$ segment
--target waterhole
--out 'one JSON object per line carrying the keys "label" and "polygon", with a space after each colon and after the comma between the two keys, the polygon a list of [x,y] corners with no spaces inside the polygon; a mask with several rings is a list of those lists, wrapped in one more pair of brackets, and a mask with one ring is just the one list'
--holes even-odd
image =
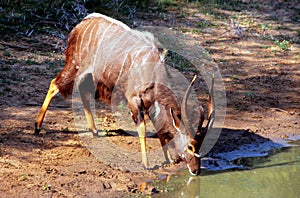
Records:
{"label": "waterhole", "polygon": [[162,181],[152,182],[155,189],[160,192],[152,197],[184,197],[188,198],[211,197],[294,197],[300,197],[300,140],[289,142],[289,146],[280,147],[270,149],[267,153],[267,155],[250,155],[250,157],[239,157],[235,159],[230,154],[224,157],[231,158],[228,162],[217,166],[213,163],[206,163],[206,168],[202,170],[201,175],[196,177],[190,175],[187,171],[183,171],[176,175],[172,175],[171,177]]}

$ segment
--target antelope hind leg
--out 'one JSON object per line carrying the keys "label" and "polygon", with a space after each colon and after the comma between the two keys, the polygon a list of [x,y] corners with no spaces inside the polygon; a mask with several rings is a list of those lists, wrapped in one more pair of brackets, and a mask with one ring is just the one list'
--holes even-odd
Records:
{"label": "antelope hind leg", "polygon": [[89,129],[91,130],[94,136],[97,136],[97,132],[94,121],[90,106],[90,103],[88,97],[86,93],[81,93],[81,99],[83,104],[84,110],[85,115],[87,120]]}
{"label": "antelope hind leg", "polygon": [[46,97],[40,110],[39,114],[35,123],[35,130],[34,134],[37,135],[40,133],[42,123],[45,116],[47,110],[53,98],[59,91],[55,83],[56,81],[56,79],[53,79],[50,84]]}
{"label": "antelope hind leg", "polygon": [[94,136],[97,136],[98,134],[95,125],[93,117],[91,110],[89,99],[89,96],[94,93],[95,89],[94,85],[93,80],[92,74],[88,73],[84,78],[80,84],[79,87],[80,94],[82,102],[84,108],[84,112],[87,120],[89,129],[91,130]]}

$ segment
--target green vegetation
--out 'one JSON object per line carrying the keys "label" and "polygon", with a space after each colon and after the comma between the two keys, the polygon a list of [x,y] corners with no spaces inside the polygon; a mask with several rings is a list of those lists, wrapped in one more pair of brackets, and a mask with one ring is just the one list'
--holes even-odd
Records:
{"label": "green vegetation", "polygon": [[51,189],[51,184],[46,183],[46,185],[45,183],[42,188],[45,192],[46,191]]}
{"label": "green vegetation", "polygon": [[282,50],[286,51],[289,50],[290,46],[290,42],[286,40],[281,41],[281,42],[277,40],[275,40],[275,44]]}
{"label": "green vegetation", "polygon": [[197,69],[184,57],[179,54],[175,53],[177,52],[168,51],[167,53],[166,60],[167,65],[168,65],[179,70],[180,71],[184,71],[197,72]]}
{"label": "green vegetation", "polygon": [[174,184],[170,183],[166,183],[164,184],[159,180],[154,180],[152,184],[153,184],[156,190],[160,192],[172,192],[176,189],[175,188]]}
{"label": "green vegetation", "polygon": [[44,33],[48,33],[58,35],[63,30],[68,31],[81,19],[87,14],[87,9],[83,6],[83,1],[77,0],[73,1],[67,0],[68,1],[58,0],[51,1],[41,0],[25,0],[13,1],[5,0],[0,2],[0,7],[3,8],[0,13],[0,36],[11,36],[7,33],[14,34],[30,36],[36,32]]}

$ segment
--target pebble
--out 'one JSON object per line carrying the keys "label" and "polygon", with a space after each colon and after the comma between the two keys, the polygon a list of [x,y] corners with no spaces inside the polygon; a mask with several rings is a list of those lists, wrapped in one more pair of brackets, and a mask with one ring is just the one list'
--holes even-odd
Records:
{"label": "pebble", "polygon": [[291,46],[291,51],[294,52],[300,52],[300,45],[298,44],[294,44],[292,45]]}

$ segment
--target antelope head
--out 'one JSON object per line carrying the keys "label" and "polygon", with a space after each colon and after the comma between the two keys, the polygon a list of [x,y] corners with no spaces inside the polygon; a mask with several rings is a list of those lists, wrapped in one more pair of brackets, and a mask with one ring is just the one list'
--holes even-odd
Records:
{"label": "antelope head", "polygon": [[178,153],[180,156],[186,163],[189,170],[192,175],[200,175],[200,159],[201,155],[200,150],[204,139],[206,135],[211,129],[213,125],[215,118],[215,110],[213,94],[214,76],[212,76],[212,83],[210,91],[208,107],[208,121],[205,127],[202,127],[204,120],[204,111],[202,107],[200,107],[200,118],[198,126],[196,133],[194,131],[190,126],[187,116],[187,100],[190,93],[192,87],[196,78],[196,75],[191,82],[185,94],[182,102],[181,111],[182,120],[185,127],[183,128],[178,118],[171,112],[173,119],[173,126],[177,129],[178,133],[177,133],[179,137],[175,138],[175,144],[177,148]]}

